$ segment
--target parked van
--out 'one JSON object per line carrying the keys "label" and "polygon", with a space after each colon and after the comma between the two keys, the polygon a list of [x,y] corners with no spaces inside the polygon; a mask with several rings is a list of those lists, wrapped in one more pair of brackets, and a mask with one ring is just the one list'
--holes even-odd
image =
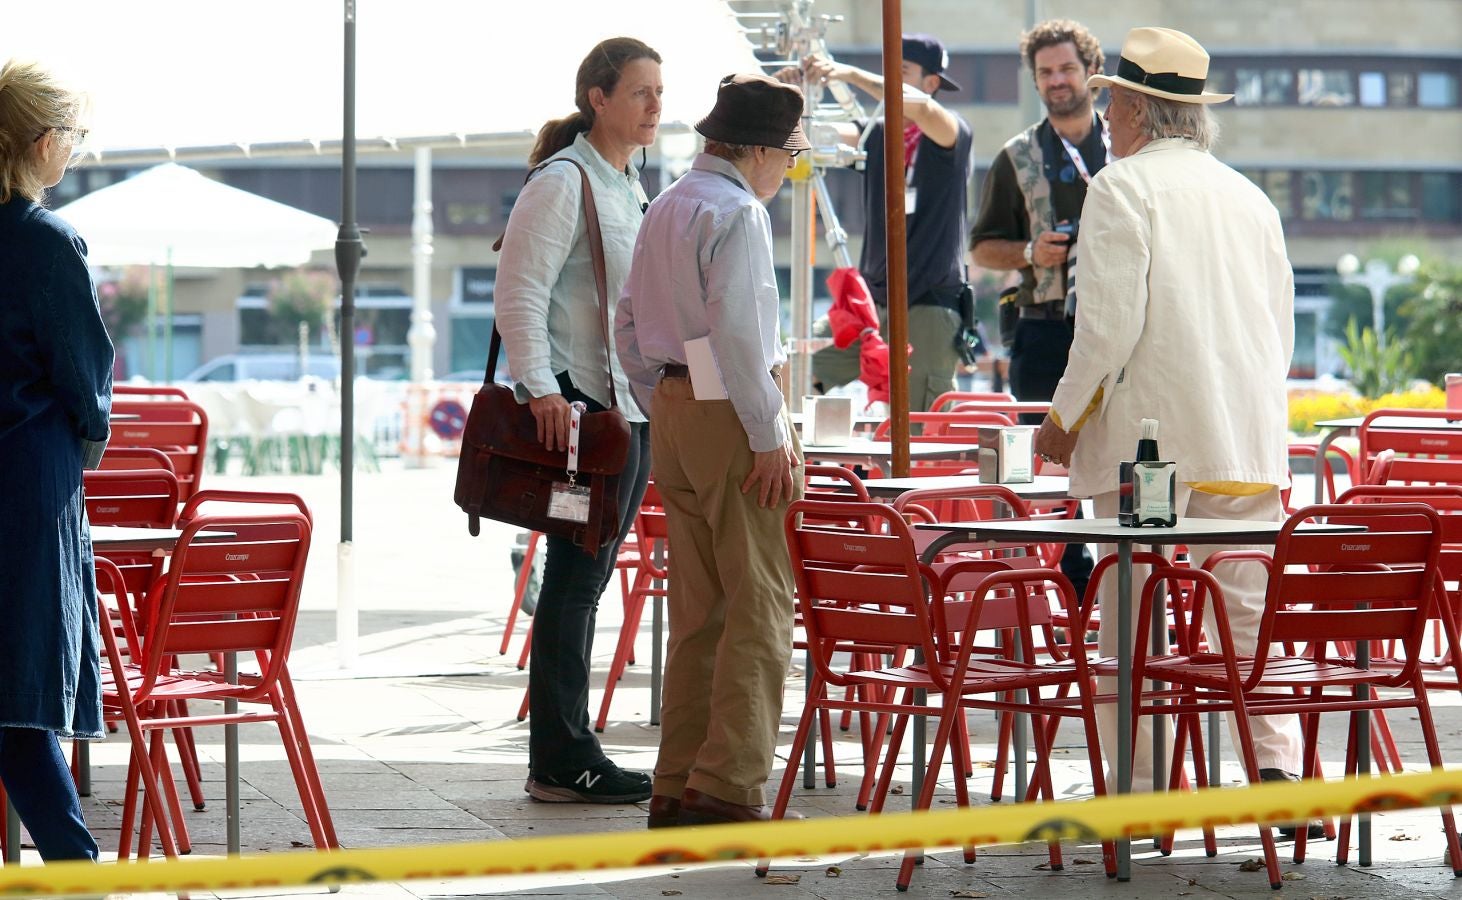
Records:
{"label": "parked van", "polygon": [[340,376],[341,364],[337,356],[325,354],[309,354],[302,373],[300,355],[292,353],[264,353],[260,354],[230,354],[214,358],[200,366],[181,380],[191,382],[227,382],[252,380],[295,381],[306,375],[333,381]]}

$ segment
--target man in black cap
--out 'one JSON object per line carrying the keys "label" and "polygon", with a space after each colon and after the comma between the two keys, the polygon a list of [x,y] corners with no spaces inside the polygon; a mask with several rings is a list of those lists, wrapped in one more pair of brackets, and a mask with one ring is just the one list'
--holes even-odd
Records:
{"label": "man in black cap", "polygon": [[649,827],[770,819],[764,791],[773,761],[792,640],[793,585],[782,520],[789,502],[802,494],[801,450],[783,404],[781,375],[784,362],[770,223],[763,201],[775,196],[796,154],[810,148],[800,126],[802,91],[761,75],[732,75],[722,80],[714,110],[696,126],[707,142],[690,171],[657,197],[645,214],[615,319],[617,352],[640,406],[650,414],[655,483],[663,499],[673,556],[669,580],[670,634],[661,713],[662,731],[649,814]]}
{"label": "man in black cap", "polygon": [[[909,409],[928,410],[939,395],[955,389],[954,375],[959,358],[954,344],[961,324],[960,295],[966,280],[965,258],[966,196],[972,168],[972,132],[966,120],[936,101],[938,91],[960,91],[960,86],[944,74],[949,58],[942,43],[929,35],[915,34],[903,36],[904,158],[906,174],[908,334],[910,346]],[[886,320],[887,296],[886,212],[884,178],[884,121],[875,122],[866,140],[865,208],[867,221],[859,268],[880,311],[880,318]],[[879,75],[815,55],[803,61],[808,82],[836,80],[851,84],[881,102],[885,83]],[[813,356],[813,375],[825,388],[845,383],[858,376],[857,344],[849,352],[829,348]],[[844,143],[857,144],[864,122],[839,125],[839,137]]]}

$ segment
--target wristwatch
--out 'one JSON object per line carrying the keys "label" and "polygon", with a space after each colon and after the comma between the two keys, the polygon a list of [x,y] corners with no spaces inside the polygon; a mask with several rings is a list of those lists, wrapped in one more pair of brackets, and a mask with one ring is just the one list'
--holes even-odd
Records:
{"label": "wristwatch", "polygon": [[1033,241],[1027,243],[1023,249],[1023,258],[1027,266],[1034,266],[1033,257],[1033,250],[1034,246]]}

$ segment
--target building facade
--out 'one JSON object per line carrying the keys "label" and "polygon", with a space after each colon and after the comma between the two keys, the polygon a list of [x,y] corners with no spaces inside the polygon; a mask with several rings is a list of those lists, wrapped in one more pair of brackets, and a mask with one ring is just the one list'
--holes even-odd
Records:
{"label": "building facade", "polygon": [[[1031,80],[1015,51],[1030,5],[1038,18],[1078,18],[1101,39],[1112,71],[1126,30],[1136,25],[1161,24],[1194,34],[1212,54],[1211,89],[1235,93],[1235,101],[1215,108],[1224,133],[1215,153],[1263,187],[1281,213],[1298,279],[1296,377],[1334,372],[1339,363],[1322,326],[1339,257],[1398,242],[1424,257],[1462,258],[1462,2],[1455,0],[1115,0],[904,0],[904,30],[935,33],[951,51],[950,75],[967,89],[946,98],[972,123],[977,168],[970,202],[978,203],[980,181],[1002,143],[1034,119]],[[524,176],[527,140],[490,150],[434,150],[432,186],[432,309],[437,338],[432,364],[437,374],[481,369],[490,332],[496,259],[490,244],[501,233]],[[359,218],[368,233],[356,334],[367,372],[393,378],[406,370],[412,268],[413,169],[410,153],[362,155],[359,179]],[[256,347],[271,272],[194,270],[176,273],[172,361],[174,379],[208,358]],[[214,178],[332,219],[339,216],[339,162],[322,159],[236,159],[195,166]],[[880,69],[880,0],[817,0],[813,12],[844,17],[829,27],[828,42],[837,58],[871,69]],[[833,171],[827,180],[832,201],[856,245],[864,227],[858,174]],[[54,201],[58,205],[132,173],[112,168],[87,166],[63,182]],[[157,374],[157,356],[143,336],[122,341],[130,371]],[[785,192],[771,203],[781,268],[787,269],[789,203]],[[663,187],[660,153],[649,153],[644,178],[651,195]],[[329,252],[316,254],[315,265],[334,267]],[[829,256],[819,244],[819,268]]]}

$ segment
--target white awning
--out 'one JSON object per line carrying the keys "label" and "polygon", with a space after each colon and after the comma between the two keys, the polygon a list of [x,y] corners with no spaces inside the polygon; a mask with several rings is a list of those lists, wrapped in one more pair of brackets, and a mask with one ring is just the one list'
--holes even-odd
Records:
{"label": "white awning", "polygon": [[166,163],[89,194],[56,211],[78,231],[88,243],[88,262],[94,266],[170,264],[180,267],[250,268],[303,265],[314,251],[334,246],[337,227],[329,220],[207,178],[190,168]]}

